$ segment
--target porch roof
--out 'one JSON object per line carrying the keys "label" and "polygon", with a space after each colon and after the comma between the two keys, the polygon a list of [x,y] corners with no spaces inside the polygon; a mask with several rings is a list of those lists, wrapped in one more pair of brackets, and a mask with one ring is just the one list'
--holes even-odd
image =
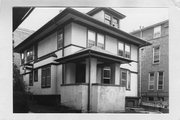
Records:
{"label": "porch roof", "polygon": [[103,49],[99,48],[95,46],[92,47],[83,49],[74,53],[74,54],[69,55],[62,58],[57,59],[54,61],[60,62],[58,63],[62,64],[70,62],[74,62],[78,60],[82,60],[89,57],[89,56],[97,58],[102,60],[103,61],[114,62],[121,63],[121,64],[133,62],[133,61],[127,58],[122,57],[112,53]]}

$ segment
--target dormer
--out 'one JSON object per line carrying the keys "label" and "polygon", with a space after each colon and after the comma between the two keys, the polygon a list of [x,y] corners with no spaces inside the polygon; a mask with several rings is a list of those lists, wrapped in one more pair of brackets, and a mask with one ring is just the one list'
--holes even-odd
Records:
{"label": "dormer", "polygon": [[88,12],[87,14],[98,20],[114,27],[120,29],[120,20],[126,17],[126,16],[116,11],[111,8],[99,7],[96,8]]}

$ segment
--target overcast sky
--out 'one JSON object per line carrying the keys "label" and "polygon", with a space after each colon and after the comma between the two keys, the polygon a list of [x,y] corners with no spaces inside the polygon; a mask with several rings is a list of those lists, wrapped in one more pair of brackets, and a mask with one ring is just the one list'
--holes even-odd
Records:
{"label": "overcast sky", "polygon": [[[121,22],[120,25],[121,25],[121,29],[127,32],[131,32],[135,30],[139,29],[140,26],[144,26],[144,27],[160,22],[168,19],[168,9],[166,8],[112,8],[123,14],[126,16]],[[53,8],[35,8],[33,11],[25,20],[19,27],[20,28],[24,28],[32,30],[37,30],[54,17],[59,13],[59,11],[63,10],[65,8],[59,8],[55,7]],[[73,8],[81,12],[86,13],[94,8]]]}

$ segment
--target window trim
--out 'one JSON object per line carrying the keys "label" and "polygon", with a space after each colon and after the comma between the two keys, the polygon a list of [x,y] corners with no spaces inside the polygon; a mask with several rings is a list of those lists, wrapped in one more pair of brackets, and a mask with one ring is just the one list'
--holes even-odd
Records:
{"label": "window trim", "polygon": [[[157,90],[164,90],[164,71],[158,71],[157,74]],[[162,89],[159,89],[159,72],[162,72],[163,74],[163,79],[162,82],[163,80]]]}
{"label": "window trim", "polygon": [[[148,80],[148,90],[155,90],[155,72],[149,72],[148,77],[149,75]],[[153,85],[153,89],[150,89],[150,74],[153,73],[154,75]]]}
{"label": "window trim", "polygon": [[[33,71],[32,71],[29,73],[29,86],[33,86],[33,77],[35,76],[33,75]],[[30,78],[32,78],[30,79]],[[32,75],[32,76],[31,76]],[[31,81],[30,81],[31,80]]]}
{"label": "window trim", "polygon": [[[56,31],[57,39],[57,50],[62,49],[64,46],[64,29],[63,28]],[[58,44],[58,33],[62,33],[63,37],[62,35],[62,47],[59,47]]]}
{"label": "window trim", "polygon": [[[110,24],[109,25],[114,27],[112,23],[113,23],[113,18],[117,19],[117,23],[118,21],[117,25],[118,23],[117,28],[117,29],[120,28],[119,23],[119,18],[118,18],[111,14],[104,11],[104,22],[104,23],[108,24],[105,22],[106,18],[105,17],[106,14],[110,16]],[[115,28],[116,28],[116,27],[115,26]]]}
{"label": "window trim", "polygon": [[[33,71],[34,77],[33,75],[34,81],[34,82],[38,82],[38,73],[38,69],[34,69]],[[37,77],[37,81],[35,78]],[[37,72],[37,74],[34,73]],[[37,75],[37,76],[36,76],[36,75]]]}
{"label": "window trim", "polygon": [[[102,69],[102,82],[100,83],[107,84],[112,84],[112,74],[111,76],[112,72],[111,74],[112,71],[110,66],[103,66]],[[105,77],[104,76],[104,70],[106,70],[110,71],[110,77],[109,78]],[[109,83],[104,83],[104,79],[109,79]]]}
{"label": "window trim", "polygon": [[[48,65],[41,68],[41,89],[42,88],[51,88],[51,77],[52,79],[51,74],[51,65]],[[43,69],[46,69],[47,71],[47,68],[50,68],[50,85],[47,85],[47,80],[46,82],[47,76],[46,74],[45,78],[46,76],[45,80],[45,84],[44,86],[42,82],[43,78],[43,74],[42,73],[43,73]]]}
{"label": "window trim", "polygon": [[[159,64],[160,62],[160,45],[156,45],[158,46],[153,46],[153,64]],[[154,49],[157,47],[159,47],[159,62],[154,62],[154,57],[155,53],[154,55]]]}
{"label": "window trim", "polygon": [[126,87],[125,85],[126,90],[130,91],[131,89],[131,73],[129,69],[121,68],[120,69],[120,83],[122,86],[122,72],[126,72],[127,78],[126,83]]}
{"label": "window trim", "polygon": [[[97,38],[98,34],[105,36],[104,37],[104,44],[103,49],[105,50],[105,40],[106,42],[105,37],[106,37],[105,34],[104,34],[100,32],[99,32],[89,29],[88,28],[86,34],[87,32],[87,39],[86,43],[87,41],[86,48],[89,48],[89,42],[88,35],[88,31],[91,31],[95,33],[95,45],[94,46],[98,47],[97,45],[98,43],[98,39]],[[99,48],[100,48],[100,47],[99,47]],[[101,49],[102,49],[102,48],[101,48]]]}
{"label": "window trim", "polygon": [[[154,26],[153,33],[153,39],[160,38],[162,35],[162,26],[160,25],[155,27]],[[157,36],[156,38],[155,33],[155,29],[157,28],[160,27],[160,36]]]}
{"label": "window trim", "polygon": [[[123,45],[123,56],[120,57],[123,57],[129,59],[131,59],[131,44],[120,41],[118,41],[117,46],[117,55],[120,56],[119,54],[119,43],[122,43]],[[129,45],[130,49],[130,57],[128,58],[129,57],[125,57],[125,45]]]}

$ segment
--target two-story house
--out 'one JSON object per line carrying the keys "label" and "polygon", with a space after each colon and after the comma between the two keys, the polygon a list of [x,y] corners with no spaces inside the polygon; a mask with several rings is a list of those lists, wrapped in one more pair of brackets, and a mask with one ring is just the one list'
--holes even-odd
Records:
{"label": "two-story house", "polygon": [[[14,51],[21,53],[21,73],[23,76],[24,80],[29,87],[29,91],[36,96],[40,95],[49,98],[53,98],[53,96],[59,96],[61,104],[70,107],[80,110],[83,112],[120,112],[125,110],[125,101],[129,104],[134,103],[138,96],[138,66],[139,58],[138,52],[139,48],[145,45],[150,45],[150,43],[148,42],[133,36],[119,29],[120,27],[120,21],[126,16],[110,8],[96,8],[85,14],[77,11],[71,8],[67,8],[64,10],[42,27],[16,47]],[[46,98],[41,101],[47,100]]]}
{"label": "two-story house", "polygon": [[132,34],[147,41],[151,43],[152,45],[144,47],[141,48],[140,53],[141,79],[141,93],[142,101],[145,102],[150,102],[161,101],[167,104],[169,100],[169,57],[168,53],[169,31],[169,21],[167,20],[156,24],[146,27],[136,31],[132,32]]}

